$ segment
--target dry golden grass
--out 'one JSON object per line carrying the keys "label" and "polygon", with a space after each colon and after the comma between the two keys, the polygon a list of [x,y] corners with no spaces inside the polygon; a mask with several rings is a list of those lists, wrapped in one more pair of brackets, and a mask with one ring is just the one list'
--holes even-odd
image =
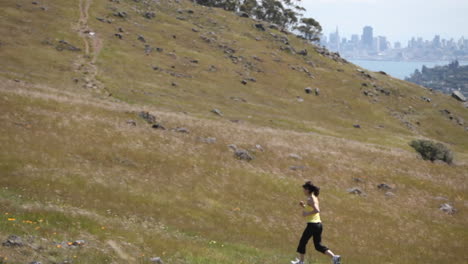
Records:
{"label": "dry golden grass", "polygon": [[[102,48],[98,55],[92,48],[88,57],[82,52],[60,52],[41,42],[45,39],[56,40],[64,39],[84,49],[83,40],[76,31],[80,15],[78,1],[48,0],[48,12],[43,12],[26,0],[18,0],[20,8],[12,1],[0,2],[1,41],[0,50],[0,210],[0,239],[5,239],[10,233],[34,238],[32,244],[42,250],[27,247],[16,249],[0,247],[0,256],[8,257],[7,263],[22,263],[39,260],[47,264],[71,259],[75,263],[148,263],[149,257],[160,256],[168,263],[287,263],[292,258],[304,224],[296,202],[302,198],[300,184],[308,178],[320,185],[326,244],[344,256],[345,263],[456,263],[467,261],[467,200],[468,138],[464,129],[441,115],[438,110],[447,109],[468,121],[468,112],[455,100],[390,77],[372,73],[376,80],[368,81],[359,76],[354,65],[337,63],[313,52],[311,46],[289,34],[291,45],[298,49],[307,48],[311,54],[305,58],[280,51],[279,45],[269,33],[283,35],[275,31],[260,33],[252,27],[253,20],[239,18],[224,11],[193,6],[189,1],[166,1],[149,5],[128,0],[119,3],[93,0],[90,7],[86,26],[97,32]],[[423,161],[407,144],[415,138],[426,138],[447,143],[455,152],[455,166]],[[392,91],[392,96],[380,96],[377,103],[362,95],[362,82],[379,85]],[[252,151],[256,159],[250,163],[236,160],[228,143]],[[235,54],[252,63],[254,69],[247,69],[243,63],[233,64],[218,44],[236,48]],[[140,111],[150,111],[168,130],[156,130],[137,116]],[[81,249],[57,248],[55,243],[85,238],[87,244]],[[142,33],[151,47],[163,47],[166,52],[144,55],[144,45],[135,38]],[[459,210],[455,215],[446,215],[437,208],[448,201]],[[376,186],[384,182],[394,186],[395,197],[386,196]],[[152,66],[193,76],[189,78],[176,78],[164,72],[153,71]],[[156,19],[148,20],[137,13],[136,9],[157,11]],[[315,75],[313,80],[303,73],[291,70],[289,66],[305,66]],[[309,246],[309,257],[316,263],[329,263]],[[320,97],[303,94],[306,86],[322,88]],[[361,197],[348,194],[345,189],[358,186],[367,194]],[[85,78],[100,84],[98,89],[82,89]],[[129,18],[125,20],[111,16],[116,10],[129,12]],[[124,38],[121,42],[113,36],[119,26],[124,28]],[[169,129],[186,126],[191,133],[182,135]],[[258,81],[242,86],[239,81],[251,75]],[[199,137],[216,137],[216,144],[201,143]],[[178,8],[195,10],[193,16],[177,14]],[[204,43],[199,34],[216,38],[216,43]],[[225,117],[218,117],[208,111],[220,108]],[[112,24],[96,21],[95,16],[114,20]],[[246,103],[229,100],[231,95],[244,98]],[[430,105],[418,98],[424,95],[434,100]],[[305,170],[291,171],[290,166],[304,166]],[[290,153],[300,154],[301,160],[290,159]],[[216,73],[208,72],[210,64],[219,68]],[[408,129],[402,121],[415,125],[414,130]],[[189,64],[189,59],[199,59],[198,65]],[[128,125],[127,120],[136,120],[137,126]],[[298,103],[295,96],[302,96],[306,101]],[[307,60],[313,61],[317,67],[308,66]],[[364,129],[352,128],[358,122]],[[362,183],[353,182],[356,177],[363,179]],[[255,148],[258,143],[264,151]]]}

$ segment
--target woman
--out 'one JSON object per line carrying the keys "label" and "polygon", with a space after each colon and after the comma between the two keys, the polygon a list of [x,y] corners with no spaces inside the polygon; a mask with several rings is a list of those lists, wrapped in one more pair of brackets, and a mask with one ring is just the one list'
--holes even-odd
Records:
{"label": "woman", "polygon": [[307,181],[302,187],[305,195],[307,196],[307,202],[305,203],[301,200],[300,205],[304,209],[302,215],[306,218],[307,222],[307,226],[303,233],[298,246],[297,251],[300,255],[295,261],[291,261],[292,264],[303,264],[306,250],[306,246],[310,238],[313,237],[314,246],[316,250],[331,257],[333,261],[333,264],[341,264],[341,257],[335,254],[325,246],[321,244],[322,225],[320,217],[320,211],[318,198],[319,194],[320,188],[314,185],[313,185],[311,181]]}

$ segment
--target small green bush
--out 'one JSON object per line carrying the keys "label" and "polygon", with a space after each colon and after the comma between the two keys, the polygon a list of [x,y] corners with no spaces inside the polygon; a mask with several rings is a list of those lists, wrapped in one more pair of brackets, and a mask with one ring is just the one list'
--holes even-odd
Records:
{"label": "small green bush", "polygon": [[451,150],[446,146],[440,143],[435,142],[428,140],[413,140],[410,144],[417,152],[421,154],[422,158],[425,160],[432,160],[430,161],[440,160],[445,162],[451,164],[453,160],[453,155]]}

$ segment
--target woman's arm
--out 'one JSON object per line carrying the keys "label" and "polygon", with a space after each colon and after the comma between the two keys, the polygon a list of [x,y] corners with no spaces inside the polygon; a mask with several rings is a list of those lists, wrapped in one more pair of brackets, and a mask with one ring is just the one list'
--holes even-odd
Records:
{"label": "woman's arm", "polygon": [[318,201],[316,198],[311,198],[313,199],[308,199],[307,204],[313,208],[314,210],[309,212],[303,211],[303,215],[304,217],[315,214],[320,213],[320,211]]}

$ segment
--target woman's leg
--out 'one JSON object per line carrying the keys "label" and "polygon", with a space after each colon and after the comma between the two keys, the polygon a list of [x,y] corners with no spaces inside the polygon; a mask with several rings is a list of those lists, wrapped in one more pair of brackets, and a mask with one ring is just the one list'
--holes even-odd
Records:
{"label": "woman's leg", "polygon": [[306,246],[309,240],[313,235],[313,231],[310,224],[308,224],[303,233],[298,246],[297,251],[299,254],[299,258],[303,263],[304,259],[306,250]]}
{"label": "woman's leg", "polygon": [[335,254],[325,246],[321,243],[322,239],[321,237],[323,229],[321,222],[316,224],[314,224],[313,235],[313,239],[314,245],[316,250],[331,257],[335,256]]}

